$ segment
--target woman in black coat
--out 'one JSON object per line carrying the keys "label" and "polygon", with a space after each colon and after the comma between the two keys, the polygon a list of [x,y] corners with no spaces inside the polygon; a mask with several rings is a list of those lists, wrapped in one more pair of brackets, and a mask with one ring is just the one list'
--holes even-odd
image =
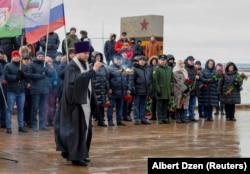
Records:
{"label": "woman in black coat", "polygon": [[242,80],[240,81],[239,82],[238,77],[241,75],[238,73],[238,69],[236,66],[233,62],[229,62],[226,66],[225,68],[225,72],[224,76],[225,77],[220,79],[218,85],[218,89],[221,95],[221,102],[225,104],[226,120],[229,121],[236,121],[235,116],[235,104],[240,104],[241,102],[241,97],[240,92],[242,89]]}
{"label": "woman in black coat", "polygon": [[212,116],[213,107],[218,107],[219,101],[218,93],[217,89],[218,85],[218,80],[216,80],[213,78],[216,73],[217,73],[215,69],[215,63],[213,59],[208,59],[205,65],[205,69],[203,70],[202,71],[200,78],[203,84],[207,86],[203,88],[201,88],[199,98],[199,105],[204,106],[204,118],[209,121],[213,121]]}

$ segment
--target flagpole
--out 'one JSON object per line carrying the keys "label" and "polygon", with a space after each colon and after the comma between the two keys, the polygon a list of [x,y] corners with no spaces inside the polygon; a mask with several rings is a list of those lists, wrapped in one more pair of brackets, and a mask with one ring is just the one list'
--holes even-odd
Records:
{"label": "flagpole", "polygon": [[[66,32],[66,26],[65,17],[65,13],[64,16],[64,28],[65,40],[64,41],[66,42],[61,44],[65,44],[66,57],[67,63],[68,64],[69,63],[68,50],[68,44]],[[64,0],[62,0],[63,6],[63,14],[64,12]]]}
{"label": "flagpole", "polygon": [[[45,51],[44,64],[44,68],[46,64],[46,59],[45,61],[47,54],[48,40],[49,34],[50,24],[50,9],[49,11],[49,21],[47,27],[46,41],[45,46]],[[52,0],[50,2],[50,8],[51,10],[51,4]]]}

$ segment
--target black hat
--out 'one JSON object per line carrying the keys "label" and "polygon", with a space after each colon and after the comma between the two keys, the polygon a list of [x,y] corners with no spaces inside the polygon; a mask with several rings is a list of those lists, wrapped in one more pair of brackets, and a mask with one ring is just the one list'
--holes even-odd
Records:
{"label": "black hat", "polygon": [[75,31],[77,30],[75,29],[77,28],[74,27],[70,28],[70,31],[74,30]]}
{"label": "black hat", "polygon": [[139,60],[142,60],[147,61],[146,57],[142,55],[142,56],[139,57]]}
{"label": "black hat", "polygon": [[173,55],[169,54],[167,55],[165,56],[167,56],[167,60],[173,59],[174,61],[175,59],[175,57]]}
{"label": "black hat", "polygon": [[196,59],[192,56],[189,56],[185,59],[188,60],[194,60]]}
{"label": "black hat", "polygon": [[126,32],[122,32],[122,35],[127,35],[127,33]]}
{"label": "black hat", "polygon": [[164,54],[162,54],[158,56],[158,59],[166,59],[167,61],[167,56]]}
{"label": "black hat", "polygon": [[74,43],[74,48],[75,54],[86,52],[90,52],[90,43],[85,41],[86,42],[78,42]]}
{"label": "black hat", "polygon": [[80,33],[81,34],[87,35],[87,31],[83,30],[81,30]]}
{"label": "black hat", "polygon": [[195,65],[201,65],[201,63],[198,59],[195,63]]}

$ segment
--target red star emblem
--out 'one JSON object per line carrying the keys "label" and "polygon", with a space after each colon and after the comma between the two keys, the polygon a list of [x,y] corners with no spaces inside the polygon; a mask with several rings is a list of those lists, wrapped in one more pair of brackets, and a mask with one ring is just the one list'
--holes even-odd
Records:
{"label": "red star emblem", "polygon": [[149,23],[148,21],[147,23],[145,17],[142,23],[140,23],[142,27],[141,30],[145,30],[143,29],[147,30],[147,26]]}

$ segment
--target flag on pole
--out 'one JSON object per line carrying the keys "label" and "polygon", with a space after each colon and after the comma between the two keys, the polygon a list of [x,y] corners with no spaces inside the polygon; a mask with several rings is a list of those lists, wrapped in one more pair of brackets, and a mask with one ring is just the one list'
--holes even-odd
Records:
{"label": "flag on pole", "polygon": [[[50,1],[46,0],[30,0],[28,4],[26,4],[25,9],[25,14],[24,16],[26,17],[25,22],[25,31],[26,41],[31,44],[32,44],[38,41],[49,32],[51,32],[65,25],[64,11],[64,7],[62,1],[63,0],[52,0]],[[36,13],[39,18],[39,20],[33,17],[37,16],[36,15]],[[30,17],[29,22],[26,20],[29,15]],[[49,26],[49,31],[48,30],[48,24]],[[39,15],[39,14],[43,14],[44,15]],[[49,9],[49,11],[46,10]],[[33,15],[30,14],[32,13]]]}
{"label": "flag on pole", "polygon": [[8,37],[12,37],[23,34],[22,33],[23,23],[23,9],[20,4],[19,0],[0,0],[0,38]]}

